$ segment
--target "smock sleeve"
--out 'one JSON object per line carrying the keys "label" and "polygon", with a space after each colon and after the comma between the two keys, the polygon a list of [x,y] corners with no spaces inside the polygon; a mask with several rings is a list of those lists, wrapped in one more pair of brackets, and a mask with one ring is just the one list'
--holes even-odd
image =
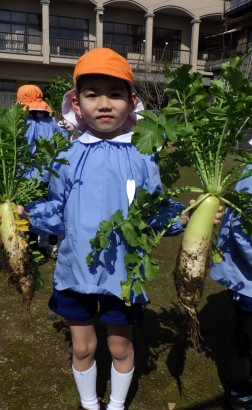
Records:
{"label": "smock sleeve", "polygon": [[32,202],[26,207],[26,212],[30,215],[31,219],[30,231],[37,234],[41,235],[45,234],[64,235],[63,215],[65,204],[65,185],[63,182],[64,177],[64,173],[59,172],[59,178],[52,176],[50,180],[48,191],[48,202],[44,199],[40,198],[39,200]]}
{"label": "smock sleeve", "polygon": [[240,214],[236,216],[234,216],[232,210],[228,209],[227,213],[230,213],[229,218],[230,216],[230,228],[232,237],[237,249],[237,252],[239,252],[241,258],[251,267],[252,267],[252,242],[250,236],[244,232],[243,231],[241,227],[242,223]]}
{"label": "smock sleeve", "polygon": [[[248,266],[252,267],[252,241],[249,235],[245,233],[242,229],[242,222],[240,214],[236,215],[235,216],[231,208],[227,208],[224,219],[223,224],[224,226],[224,221],[230,221],[230,229],[233,240],[241,258],[245,261]],[[243,191],[252,194],[252,177],[247,178],[243,179],[238,182],[235,188],[238,191]],[[247,171],[252,170],[252,165],[249,165],[246,170]]]}
{"label": "smock sleeve", "polygon": [[[161,205],[158,208],[156,213],[149,221],[149,227],[154,229],[156,231],[160,231],[169,225],[172,219],[178,216],[185,208],[185,207],[182,203],[174,201],[169,199],[163,201]],[[181,226],[180,219],[179,217],[169,228],[164,236],[175,236],[179,234],[185,230],[185,227]]]}
{"label": "smock sleeve", "polygon": [[53,118],[53,130],[54,134],[56,132],[61,134],[67,139],[68,139],[68,135],[69,135],[67,130],[64,128],[58,125],[58,124]]}
{"label": "smock sleeve", "polygon": [[[182,203],[174,201],[170,199],[165,199],[162,203],[158,208],[156,213],[150,218],[149,223],[149,227],[153,228],[156,231],[162,230],[169,225],[170,221],[183,211],[185,207]],[[144,187],[151,194],[156,191],[163,192],[162,185],[160,177],[159,168],[155,161],[153,155],[146,160],[146,173],[147,177],[145,182]],[[186,229],[180,224],[180,219],[176,220],[168,230],[165,236],[174,236],[184,231]]]}

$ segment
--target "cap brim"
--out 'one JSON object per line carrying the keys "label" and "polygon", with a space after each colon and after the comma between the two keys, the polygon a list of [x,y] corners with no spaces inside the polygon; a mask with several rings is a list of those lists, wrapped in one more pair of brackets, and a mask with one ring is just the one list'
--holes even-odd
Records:
{"label": "cap brim", "polygon": [[30,111],[34,110],[39,111],[46,111],[50,113],[52,112],[52,110],[49,106],[45,101],[40,101],[42,102],[30,102],[29,104],[25,104],[24,107],[25,110],[28,107]]}

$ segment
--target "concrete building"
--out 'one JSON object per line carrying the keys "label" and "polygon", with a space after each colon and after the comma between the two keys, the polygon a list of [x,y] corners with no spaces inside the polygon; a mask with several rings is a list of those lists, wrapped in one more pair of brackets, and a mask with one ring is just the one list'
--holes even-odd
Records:
{"label": "concrete building", "polygon": [[71,80],[74,67],[79,56],[92,48],[100,46],[110,47],[127,58],[136,72],[145,73],[147,70],[149,74],[159,71],[162,61],[168,61],[171,67],[177,67],[185,63],[190,63],[194,70],[200,70],[207,80],[213,73],[205,68],[207,58],[206,37],[219,33],[223,23],[224,0],[165,0],[28,0],[1,0],[0,9],[0,95],[4,96],[4,105],[7,106],[15,100],[17,87],[26,83],[35,83],[43,88],[59,74],[63,78]]}
{"label": "concrete building", "polygon": [[224,5],[223,22],[223,26],[218,34],[213,35],[206,38],[206,43],[208,59],[205,69],[217,74],[223,61],[229,59],[232,54],[238,55],[242,58],[243,70],[246,76],[250,79],[252,78],[252,0],[233,0],[229,1],[225,0]]}

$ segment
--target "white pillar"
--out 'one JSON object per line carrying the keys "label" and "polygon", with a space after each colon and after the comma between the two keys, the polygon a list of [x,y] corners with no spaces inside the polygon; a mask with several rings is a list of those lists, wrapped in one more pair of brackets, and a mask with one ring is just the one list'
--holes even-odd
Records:
{"label": "white pillar", "polygon": [[192,26],[191,39],[191,48],[190,63],[192,66],[192,71],[197,71],[198,56],[199,36],[199,32],[200,24],[201,20],[196,18],[191,21]]}
{"label": "white pillar", "polygon": [[104,7],[102,6],[98,6],[95,8],[96,14],[96,43],[97,47],[102,47],[103,45],[103,21]]}
{"label": "white pillar", "polygon": [[49,28],[49,8],[50,0],[40,0],[40,4],[42,5],[42,48],[43,60],[43,64],[49,64],[50,58],[50,49]]}
{"label": "white pillar", "polygon": [[153,20],[155,16],[153,13],[146,13],[145,16],[146,20],[146,24],[145,43],[145,64],[147,64],[147,65],[152,63],[152,58],[153,38]]}

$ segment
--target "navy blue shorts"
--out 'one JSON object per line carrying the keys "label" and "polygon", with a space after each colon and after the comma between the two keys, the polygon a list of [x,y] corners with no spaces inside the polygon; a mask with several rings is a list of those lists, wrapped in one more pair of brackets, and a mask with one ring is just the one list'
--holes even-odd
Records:
{"label": "navy blue shorts", "polygon": [[229,292],[231,299],[233,303],[237,309],[249,312],[252,312],[252,298],[248,296],[242,294],[238,292],[235,292],[231,290]]}
{"label": "navy blue shorts", "polygon": [[57,314],[69,320],[80,321],[87,321],[93,318],[98,313],[100,320],[106,324],[119,325],[130,325],[138,323],[143,319],[144,305],[139,303],[132,304],[128,306],[120,299],[115,296],[96,294],[83,294],[69,290],[57,291],[55,288],[48,304],[50,309]]}

